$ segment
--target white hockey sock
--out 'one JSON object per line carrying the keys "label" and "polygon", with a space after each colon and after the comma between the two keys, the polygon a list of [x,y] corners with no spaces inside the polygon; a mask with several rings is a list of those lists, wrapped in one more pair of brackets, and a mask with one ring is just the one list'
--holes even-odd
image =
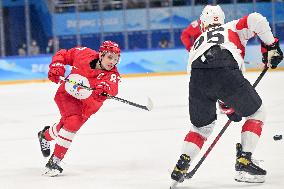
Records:
{"label": "white hockey sock", "polygon": [[242,128],[241,138],[241,142],[242,146],[244,152],[249,152],[253,153],[255,149],[259,139],[261,135],[263,122],[258,120],[248,119],[244,124]]}

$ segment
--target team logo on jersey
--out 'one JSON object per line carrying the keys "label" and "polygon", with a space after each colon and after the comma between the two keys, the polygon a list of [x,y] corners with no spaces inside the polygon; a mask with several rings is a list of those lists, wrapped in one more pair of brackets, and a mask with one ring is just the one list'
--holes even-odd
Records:
{"label": "team logo on jersey", "polygon": [[68,78],[70,82],[66,82],[65,85],[65,89],[67,92],[69,94],[77,99],[85,99],[89,97],[92,93],[93,92],[81,86],[91,87],[90,86],[89,82],[87,78],[82,76],[78,74],[70,74],[68,77]]}

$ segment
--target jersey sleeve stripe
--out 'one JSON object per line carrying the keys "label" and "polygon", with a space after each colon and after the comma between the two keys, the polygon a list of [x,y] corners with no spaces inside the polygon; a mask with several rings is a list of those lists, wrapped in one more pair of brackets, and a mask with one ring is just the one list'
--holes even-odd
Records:
{"label": "jersey sleeve stripe", "polygon": [[236,45],[238,49],[239,49],[243,52],[241,52],[241,55],[244,59],[245,53],[245,47],[243,46],[237,33],[229,29],[228,31],[228,35],[229,41]]}
{"label": "jersey sleeve stripe", "polygon": [[248,29],[248,24],[247,19],[248,21],[248,16],[244,16],[243,18],[239,19],[238,23],[236,24],[236,28],[237,30]]}

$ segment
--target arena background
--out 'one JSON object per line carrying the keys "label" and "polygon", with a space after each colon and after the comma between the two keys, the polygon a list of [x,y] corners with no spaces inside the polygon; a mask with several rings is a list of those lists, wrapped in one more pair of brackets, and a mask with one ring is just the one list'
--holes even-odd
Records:
{"label": "arena background", "polygon": [[[240,17],[254,11],[260,12],[269,20],[274,34],[280,37],[283,50],[284,12],[283,1],[229,0],[218,1],[184,0],[69,0],[0,0],[0,130],[0,189],[66,189],[146,189],[166,189],[172,183],[170,175],[180,155],[184,138],[191,126],[188,111],[188,81],[191,76],[186,74],[186,67],[188,56],[179,39],[181,31],[193,20],[197,18],[205,4],[220,4],[226,13],[226,21]],[[153,100],[154,108],[150,112],[119,101],[108,99],[100,110],[88,120],[80,130],[62,163],[63,175],[52,178],[42,176],[48,158],[43,158],[38,141],[38,133],[45,125],[52,125],[60,119],[60,113],[53,98],[59,86],[47,80],[47,69],[53,53],[60,48],[69,48],[79,45],[86,46],[96,49],[102,41],[109,39],[116,41],[122,46],[123,51],[121,61],[118,66],[123,76],[120,83],[118,97],[143,105],[147,104],[147,96]],[[283,135],[284,89],[283,61],[275,71],[269,70],[265,75],[256,88],[263,101],[267,114],[261,137],[253,156],[268,173],[264,184],[239,183],[234,181],[236,156],[236,143],[241,141],[241,133],[245,118],[240,122],[231,124],[202,164],[192,179],[186,181],[179,185],[179,189],[282,189],[284,185],[284,140],[274,140],[274,135]],[[247,72],[243,74],[252,84],[261,73],[261,57],[259,40],[256,38],[249,41],[245,57]],[[227,116],[217,111],[218,118],[213,132],[204,145],[199,156],[191,163],[191,170],[197,164],[228,120]],[[159,46],[160,41],[167,42]],[[53,152],[54,142],[51,147]]]}
{"label": "arena background", "polygon": [[[226,22],[236,19],[255,11],[264,15],[269,21],[274,34],[280,37],[281,44],[284,38],[284,2],[277,0],[226,0],[220,1],[212,0],[100,0],[1,0],[0,5],[0,76],[0,83],[14,83],[30,81],[45,81],[47,77],[48,65],[54,52],[62,48],[71,48],[75,46],[86,46],[97,50],[100,43],[105,40],[113,40],[120,44],[123,51],[121,61],[118,65],[120,73],[124,76],[175,74],[185,74],[188,55],[180,40],[181,31],[187,27],[193,20],[198,19],[202,9],[207,4],[217,4],[221,5],[226,15]],[[258,37],[250,40],[246,53],[246,67],[248,71],[255,70],[261,67],[261,55]],[[283,66],[281,63],[278,70],[282,70]]]}

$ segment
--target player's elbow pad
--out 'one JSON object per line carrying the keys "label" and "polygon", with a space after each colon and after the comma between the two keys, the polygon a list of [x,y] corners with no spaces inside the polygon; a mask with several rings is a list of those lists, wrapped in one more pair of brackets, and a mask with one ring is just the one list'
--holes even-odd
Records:
{"label": "player's elbow pad", "polygon": [[270,28],[269,23],[265,17],[258,13],[254,12],[254,13],[249,14],[247,21],[248,27],[251,31],[255,32],[265,44],[271,44],[274,42],[274,38]]}
{"label": "player's elbow pad", "polygon": [[55,53],[55,54],[52,58],[52,62],[65,62],[65,57],[67,50],[63,49],[60,50]]}

